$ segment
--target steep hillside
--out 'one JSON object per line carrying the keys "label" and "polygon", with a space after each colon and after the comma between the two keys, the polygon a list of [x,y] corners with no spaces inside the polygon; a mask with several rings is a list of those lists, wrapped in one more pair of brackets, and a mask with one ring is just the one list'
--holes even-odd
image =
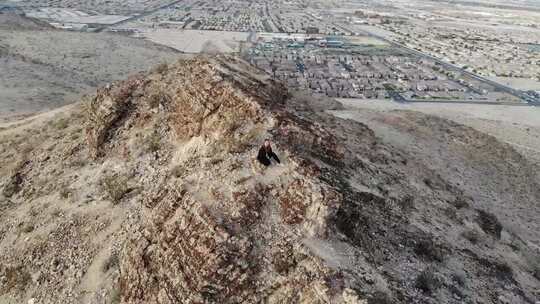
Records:
{"label": "steep hillside", "polygon": [[26,17],[15,13],[8,12],[4,12],[0,11],[0,29],[3,30],[45,30],[49,29],[50,30],[54,28],[47,23],[38,19]]}
{"label": "steep hillside", "polygon": [[[70,107],[4,127],[0,132],[0,186],[2,190],[0,206],[0,303],[172,303],[534,303],[538,296],[540,272],[538,233],[531,229],[516,229],[510,222],[523,220],[516,212],[500,213],[512,206],[527,206],[530,217],[538,219],[540,195],[537,177],[515,150],[471,129],[426,116],[413,123],[400,125],[405,133],[423,134],[424,141],[438,136],[470,143],[472,153],[489,153],[491,161],[510,164],[497,166],[472,157],[467,160],[487,175],[505,175],[497,187],[470,189],[444,170],[444,158],[429,159],[384,142],[366,125],[330,115],[325,111],[340,108],[340,103],[291,93],[241,61],[227,57],[186,60],[100,88],[96,95]],[[272,138],[283,165],[262,168],[254,158],[263,139]],[[493,207],[478,198],[505,192],[504,201],[493,200]],[[446,165],[462,160],[449,158]],[[506,187],[517,181],[520,187]]]}
{"label": "steep hillside", "polygon": [[171,49],[143,40],[105,33],[85,33],[56,30],[37,20],[14,14],[0,14],[0,100],[0,122],[56,108],[79,100],[83,94],[93,92],[97,86],[116,80],[123,79],[130,74],[149,69],[161,63],[175,61],[183,55]]}

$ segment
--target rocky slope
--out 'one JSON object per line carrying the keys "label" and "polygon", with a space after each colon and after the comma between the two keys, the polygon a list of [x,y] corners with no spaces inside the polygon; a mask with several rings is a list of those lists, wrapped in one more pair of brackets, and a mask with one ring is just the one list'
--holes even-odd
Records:
{"label": "rocky slope", "polygon": [[[100,88],[96,95],[75,106],[4,127],[1,131],[0,253],[0,303],[231,303],[533,303],[538,297],[539,272],[538,233],[531,230],[516,230],[507,223],[520,218],[510,212],[502,222],[496,209],[479,202],[461,184],[436,171],[428,159],[415,157],[404,149],[386,144],[366,125],[325,113],[341,106],[337,103],[291,93],[237,59],[220,57],[183,61]],[[408,132],[423,132],[426,137],[443,134],[452,140],[471,141],[477,152],[491,152],[494,159],[511,164],[503,167],[476,162],[478,168],[494,168],[485,174],[505,176],[504,185],[519,181],[521,187],[477,189],[478,193],[495,194],[505,192],[506,205],[525,205],[532,216],[538,215],[540,196],[537,176],[528,169],[528,163],[511,148],[471,129],[466,138],[457,136],[460,126],[424,117],[425,128]],[[264,169],[253,159],[263,139],[272,138],[283,165]]]}

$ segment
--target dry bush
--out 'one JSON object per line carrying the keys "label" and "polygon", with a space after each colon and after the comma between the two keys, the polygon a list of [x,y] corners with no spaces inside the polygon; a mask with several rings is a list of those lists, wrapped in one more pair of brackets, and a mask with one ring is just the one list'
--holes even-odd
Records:
{"label": "dry bush", "polygon": [[477,244],[480,240],[481,236],[481,233],[476,229],[473,228],[465,230],[461,233],[462,237],[463,237],[468,240],[473,244]]}
{"label": "dry bush", "polygon": [[455,209],[460,209],[469,207],[469,204],[465,198],[461,196],[458,196],[451,204],[455,207],[457,208]]}
{"label": "dry bush", "polygon": [[466,285],[467,281],[466,274],[464,271],[460,270],[461,271],[455,271],[451,276],[453,281],[457,283],[457,285],[462,287]]}
{"label": "dry bush", "polygon": [[406,195],[406,196],[399,200],[398,203],[402,210],[406,212],[410,212],[415,209],[415,199],[414,197],[410,195]]}
{"label": "dry bush", "polygon": [[522,251],[522,257],[523,255],[525,261],[528,266],[527,268],[531,275],[532,275],[538,280],[540,280],[540,251],[535,249],[527,248]]}
{"label": "dry bush", "polygon": [[169,68],[167,63],[165,62],[159,64],[153,68],[152,68],[151,72],[154,73],[162,74],[166,72]]}
{"label": "dry bush", "polygon": [[415,283],[415,287],[427,293],[432,294],[441,287],[442,283],[436,273],[436,269],[432,267],[428,267],[417,276]]}
{"label": "dry bush", "polygon": [[51,213],[50,213],[52,217],[59,217],[63,215],[62,210],[58,208],[56,208],[52,210]]}
{"label": "dry bush", "polygon": [[160,150],[161,148],[162,142],[161,144],[161,139],[158,133],[154,132],[151,133],[144,137],[144,145],[146,149],[146,151],[152,152],[156,152]]}
{"label": "dry bush", "polygon": [[154,92],[147,97],[146,101],[148,105],[151,109],[157,108],[160,104],[165,105],[171,102],[171,96],[164,92],[165,91],[158,90],[160,91]]}
{"label": "dry bush", "polygon": [[71,161],[70,166],[72,167],[79,168],[83,167],[87,164],[87,160],[81,157],[82,158],[78,158]]}
{"label": "dry bush", "polygon": [[185,168],[184,167],[180,165],[176,165],[171,171],[172,176],[179,178],[183,176],[186,172]]}
{"label": "dry bush", "polygon": [[255,126],[250,129],[244,134],[240,134],[234,133],[234,129],[230,131],[231,133],[225,136],[222,143],[220,144],[220,148],[223,147],[226,152],[231,153],[240,153],[244,152],[248,149],[253,146],[262,144],[262,142],[258,142],[257,139],[258,135],[263,131],[259,126]]}
{"label": "dry bush", "polygon": [[0,287],[0,293],[6,293],[12,290],[23,291],[27,288],[25,287],[30,284],[32,279],[30,273],[22,265],[16,266],[11,266],[3,267],[0,264],[0,278],[3,278],[3,283]]}
{"label": "dry bush", "polygon": [[246,182],[253,177],[251,176],[247,175],[249,176],[240,177],[237,181],[236,179],[235,184],[240,185],[238,184],[242,184]]}
{"label": "dry bush", "polygon": [[68,186],[64,185],[62,185],[60,191],[59,189],[59,194],[61,198],[66,199],[67,199],[72,195],[72,191]]}
{"label": "dry bush", "polygon": [[479,264],[484,267],[488,274],[496,278],[501,281],[513,281],[513,271],[510,265],[506,261],[502,261],[489,258],[479,258]]}
{"label": "dry bush", "polygon": [[23,225],[21,231],[24,233],[31,233],[35,229],[34,225],[30,223],[27,223]]}
{"label": "dry bush", "polygon": [[102,271],[105,273],[109,271],[110,269],[115,268],[119,265],[119,259],[118,254],[113,252],[104,262],[102,266]]}
{"label": "dry bush", "polygon": [[107,197],[111,200],[113,204],[118,204],[124,196],[126,194],[130,191],[128,184],[128,178],[120,175],[112,175],[103,177],[101,181],[101,185],[103,190],[107,195]]}
{"label": "dry bush", "polygon": [[496,216],[490,213],[483,210],[477,210],[478,215],[476,219],[482,230],[488,234],[490,234],[499,239],[501,238],[502,226],[502,225],[499,221]]}
{"label": "dry bush", "polygon": [[121,303],[121,294],[119,290],[115,288],[111,290],[110,299],[110,303],[113,304],[117,304]]}
{"label": "dry bush", "polygon": [[4,186],[2,190],[3,195],[8,198],[11,197],[22,190],[21,184],[23,183],[24,177],[23,173],[21,172],[26,164],[26,160],[23,159],[15,164],[14,168],[11,171],[11,175],[8,181]]}
{"label": "dry bush", "polygon": [[381,291],[376,291],[372,296],[368,298],[367,303],[370,304],[390,304],[394,303],[394,302],[390,296],[385,292]]}
{"label": "dry bush", "polygon": [[60,130],[66,129],[69,125],[69,119],[65,118],[61,118],[55,121],[52,121],[52,126],[57,129]]}
{"label": "dry bush", "polygon": [[414,250],[416,254],[426,258],[429,260],[434,261],[442,262],[444,259],[444,254],[443,250],[440,245],[433,240],[431,236],[428,237],[419,241],[416,245]]}

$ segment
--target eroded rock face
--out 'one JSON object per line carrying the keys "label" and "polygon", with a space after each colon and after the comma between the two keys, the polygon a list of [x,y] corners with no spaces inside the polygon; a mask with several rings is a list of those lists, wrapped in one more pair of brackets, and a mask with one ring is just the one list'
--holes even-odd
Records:
{"label": "eroded rock face", "polygon": [[[273,135],[268,133],[288,117],[287,123],[292,140],[299,144],[310,142],[321,147],[323,153],[339,156],[340,152],[334,138],[320,126],[314,126],[287,112],[284,107],[287,91],[268,80],[258,80],[242,62],[232,60],[225,64],[199,59],[172,67],[168,71],[143,80],[131,80],[101,91],[90,103],[94,112],[87,125],[87,135],[93,157],[106,156],[115,151],[119,140],[131,137],[132,125],[159,123],[159,136],[178,148],[156,152],[163,163],[173,162],[180,179],[172,177],[144,187],[142,220],[126,243],[120,259],[120,287],[122,301],[126,303],[256,303],[265,299],[270,303],[296,302],[315,303],[342,300],[345,285],[331,283],[339,274],[301,245],[302,239],[309,237],[324,237],[328,232],[328,220],[340,201],[340,195],[329,186],[298,170],[303,158],[288,157],[287,149],[279,149],[285,165],[260,172],[261,168],[253,167],[253,158],[262,140]],[[151,122],[153,116],[161,116],[164,120]]]}

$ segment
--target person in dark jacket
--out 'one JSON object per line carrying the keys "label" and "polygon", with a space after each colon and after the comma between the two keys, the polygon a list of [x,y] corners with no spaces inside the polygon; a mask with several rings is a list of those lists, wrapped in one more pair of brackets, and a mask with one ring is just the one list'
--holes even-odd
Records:
{"label": "person in dark jacket", "polygon": [[280,161],[278,157],[272,150],[271,145],[271,141],[268,139],[266,139],[263,144],[259,150],[257,158],[259,162],[266,166],[270,166],[271,165],[271,161],[272,159],[278,163],[280,163]]}

